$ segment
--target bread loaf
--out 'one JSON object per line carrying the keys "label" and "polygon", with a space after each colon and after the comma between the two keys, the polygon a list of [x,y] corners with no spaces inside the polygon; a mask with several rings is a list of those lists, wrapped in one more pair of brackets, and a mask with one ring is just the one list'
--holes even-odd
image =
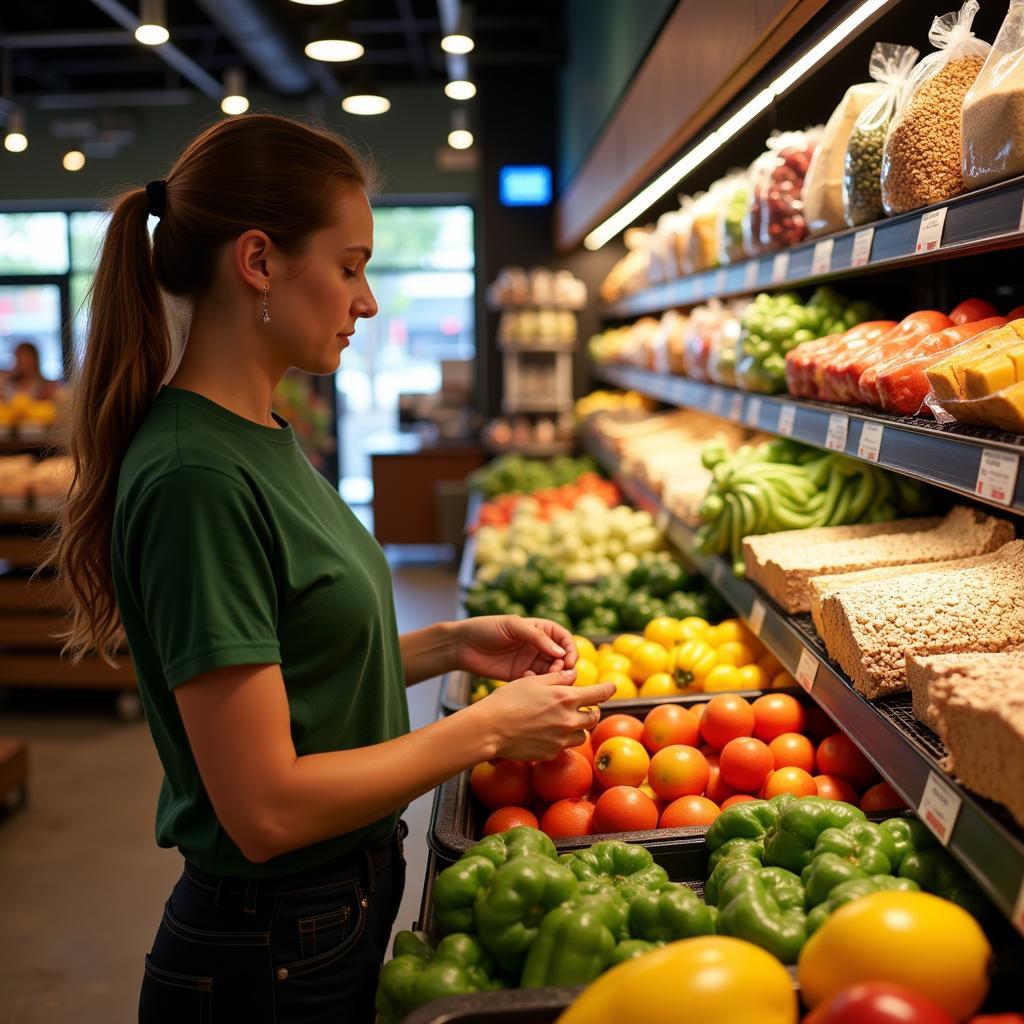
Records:
{"label": "bread loaf", "polygon": [[945,516],[901,520],[890,523],[829,527],[748,537],[744,541],[744,553],[748,577],[760,586],[789,613],[808,612],[812,608],[810,580],[817,576],[850,572],[889,566],[948,561],[993,551],[1014,538],[1013,524],[965,506],[958,506]]}
{"label": "bread loaf", "polygon": [[1010,652],[988,653],[964,652],[923,656],[911,653],[906,654],[906,676],[911,695],[914,718],[938,732],[938,722],[930,691],[931,684],[936,680],[964,676],[997,680],[1005,678],[1008,673],[1024,672],[1024,648]]}
{"label": "bread loaf", "polygon": [[1024,665],[1015,664],[997,673],[973,668],[965,672],[949,671],[936,677],[929,687],[940,733],[948,752],[947,767],[967,789],[1005,805],[1018,824],[1024,827]]}
{"label": "bread loaf", "polygon": [[1013,541],[991,554],[975,559],[970,567],[938,570],[869,581],[834,592],[821,601],[821,635],[830,654],[848,675],[858,692],[872,699],[907,689],[905,653],[923,655],[960,650],[995,652],[1016,646],[1024,636],[1024,542]]}

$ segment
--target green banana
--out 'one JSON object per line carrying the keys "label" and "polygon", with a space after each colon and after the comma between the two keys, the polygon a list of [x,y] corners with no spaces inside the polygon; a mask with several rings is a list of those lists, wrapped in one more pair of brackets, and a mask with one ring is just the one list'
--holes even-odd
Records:
{"label": "green banana", "polygon": [[869,467],[861,475],[854,487],[854,493],[848,511],[846,522],[855,523],[859,521],[870,506],[878,490],[879,475]]}

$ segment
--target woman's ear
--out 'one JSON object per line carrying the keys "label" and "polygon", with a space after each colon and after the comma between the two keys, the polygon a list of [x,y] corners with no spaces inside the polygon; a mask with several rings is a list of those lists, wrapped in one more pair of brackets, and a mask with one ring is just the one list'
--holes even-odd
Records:
{"label": "woman's ear", "polygon": [[257,229],[251,229],[240,235],[236,240],[234,247],[234,261],[236,269],[244,281],[259,292],[269,281],[275,260],[273,254],[273,244],[265,232]]}

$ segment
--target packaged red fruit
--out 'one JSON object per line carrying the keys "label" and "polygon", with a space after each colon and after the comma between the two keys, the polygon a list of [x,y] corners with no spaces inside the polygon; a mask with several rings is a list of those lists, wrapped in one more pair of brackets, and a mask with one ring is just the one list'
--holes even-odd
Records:
{"label": "packaged red fruit", "polygon": [[536,762],[531,767],[531,782],[538,797],[549,804],[565,798],[581,797],[588,793],[593,781],[593,767],[586,757],[575,748],[565,748],[550,761]]}
{"label": "packaged red fruit", "polygon": [[879,778],[875,768],[845,734],[836,732],[822,740],[816,752],[816,762],[819,772],[830,775],[837,775],[852,784],[857,790],[862,790],[873,784]]}
{"label": "packaged red fruit", "polygon": [[738,791],[757,792],[773,770],[774,764],[772,753],[768,745],[761,741],[752,737],[739,737],[728,742],[722,750],[719,760],[722,776],[728,784]]}
{"label": "packaged red fruit", "polygon": [[509,806],[500,808],[492,812],[484,823],[482,830],[483,836],[500,833],[517,826],[539,827],[537,818],[531,811],[525,808],[516,806]]}
{"label": "packaged red fruit", "polygon": [[769,693],[755,700],[751,705],[754,715],[753,737],[769,744],[774,738],[785,733],[803,733],[806,721],[806,713],[801,702],[791,695],[782,693]]}
{"label": "packaged red fruit", "polygon": [[708,798],[698,795],[688,795],[676,799],[666,807],[661,816],[659,827],[664,828],[692,827],[710,825],[720,813],[720,807]]}
{"label": "packaged red fruit", "polygon": [[530,779],[530,767],[528,763],[500,758],[479,763],[472,769],[470,777],[470,786],[477,799],[487,808],[494,809],[512,805],[521,806],[528,805],[533,802],[534,794]]}
{"label": "packaged red fruit", "polygon": [[685,745],[673,745],[658,751],[651,760],[648,775],[648,782],[654,792],[667,801],[672,801],[686,795],[698,795],[704,792],[708,782],[710,770],[705,756],[694,747]]}
{"label": "packaged red fruit", "polygon": [[680,705],[666,704],[655,708],[648,713],[644,720],[641,742],[651,755],[668,746],[679,744],[697,747],[699,740],[699,724],[697,718],[686,708]]}
{"label": "packaged red fruit", "polygon": [[658,811],[653,801],[638,789],[626,786],[617,786],[605,791],[598,800],[595,809],[593,821],[593,832],[597,834],[633,831],[641,831],[655,829],[658,824]]}
{"label": "packaged red fruit", "polygon": [[557,801],[545,810],[540,819],[539,828],[551,838],[562,838],[592,835],[595,804],[585,799],[570,798]]}

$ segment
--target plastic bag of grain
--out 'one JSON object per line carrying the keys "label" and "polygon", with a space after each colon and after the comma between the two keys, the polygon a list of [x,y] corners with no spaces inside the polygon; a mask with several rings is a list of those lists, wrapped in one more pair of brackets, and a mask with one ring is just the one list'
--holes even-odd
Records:
{"label": "plastic bag of grain", "polygon": [[881,181],[882,156],[888,127],[908,77],[919,57],[919,52],[915,47],[876,42],[869,63],[869,75],[879,86],[879,93],[858,115],[850,133],[844,157],[842,192],[844,224],[854,227],[882,218]]}
{"label": "plastic bag of grain", "polygon": [[744,259],[747,255],[744,236],[744,225],[751,200],[752,192],[749,174],[746,170],[730,172],[721,184],[723,197],[719,209],[719,255],[721,263],[733,263]]}
{"label": "plastic bag of grain", "polygon": [[963,130],[962,171],[966,187],[978,187],[1024,173],[1024,0],[1011,0],[1008,12],[982,70],[965,97],[963,108]]}
{"label": "plastic bag of grain", "polygon": [[935,18],[929,32],[929,41],[938,49],[922,59],[912,71],[888,131],[883,154],[881,190],[883,207],[887,214],[898,214],[952,198],[964,190],[961,162],[961,120],[964,97],[978,76],[991,47],[974,36],[971,27],[979,8],[978,0],[967,0],[960,10]]}
{"label": "plastic bag of grain", "polygon": [[803,185],[804,214],[809,234],[813,236],[837,231],[846,226],[844,214],[843,197],[844,166],[848,142],[855,123],[861,112],[884,91],[884,86],[876,81],[852,85],[846,92],[826,124],[820,140],[811,159]]}
{"label": "plastic bag of grain", "polygon": [[720,206],[723,198],[722,181],[716,181],[706,193],[698,193],[694,198],[689,239],[688,261],[693,273],[717,267],[719,263],[718,223]]}
{"label": "plastic bag of grain", "polygon": [[763,250],[772,250],[791,246],[803,240],[807,234],[807,225],[804,212],[803,189],[810,162],[823,130],[820,125],[803,131],[795,131],[773,134],[767,141],[768,151],[772,156],[755,185],[755,196],[761,205],[760,222],[760,242]]}

